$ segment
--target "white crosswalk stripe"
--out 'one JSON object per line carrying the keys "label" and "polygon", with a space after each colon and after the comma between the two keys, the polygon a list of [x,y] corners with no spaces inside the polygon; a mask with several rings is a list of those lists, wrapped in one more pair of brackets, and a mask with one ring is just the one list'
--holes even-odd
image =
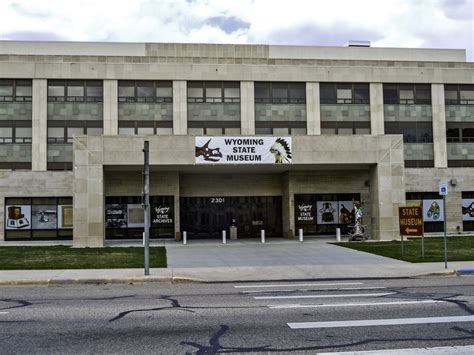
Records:
{"label": "white crosswalk stripe", "polygon": [[282,293],[286,292],[305,291],[305,292],[310,291],[333,291],[337,290],[346,291],[363,290],[367,290],[386,289],[386,287],[378,286],[371,287],[367,286],[369,287],[365,287],[335,288],[329,288],[307,289],[298,289],[276,290],[249,290],[241,291],[242,294],[268,293]]}
{"label": "white crosswalk stripe", "polygon": [[329,283],[296,283],[274,284],[270,284],[248,285],[234,285],[234,288],[266,288],[287,287],[307,287],[330,286],[342,286],[357,285],[361,285],[364,283],[360,282],[333,282]]}
{"label": "white crosswalk stripe", "polygon": [[364,297],[378,297],[392,295],[397,293],[394,292],[387,292],[383,293],[368,293],[334,294],[310,295],[299,295],[277,296],[256,296],[253,298],[259,300],[282,299],[300,299],[323,298],[341,298]]}
{"label": "white crosswalk stripe", "polygon": [[4,314],[8,314],[10,312],[0,312],[0,315]]}
{"label": "white crosswalk stripe", "polygon": [[271,305],[266,305],[271,309],[276,309],[309,308],[313,308],[346,307],[354,307],[377,306],[404,305],[425,304],[429,304],[445,302],[446,301],[434,300],[418,300],[416,301],[404,301],[382,302],[353,303],[326,304],[293,304]]}

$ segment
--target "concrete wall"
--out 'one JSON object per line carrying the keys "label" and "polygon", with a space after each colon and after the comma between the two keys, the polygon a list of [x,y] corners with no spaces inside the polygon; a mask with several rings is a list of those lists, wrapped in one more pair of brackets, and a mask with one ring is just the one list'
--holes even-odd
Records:
{"label": "concrete wall", "polygon": [[445,112],[446,121],[451,122],[474,122],[474,105],[445,105],[446,114]]}
{"label": "concrete wall", "polygon": [[321,121],[346,121],[369,122],[370,120],[370,105],[358,104],[321,104]]}
{"label": "concrete wall", "polygon": [[405,105],[386,104],[384,107],[384,120],[387,122],[398,122],[402,121],[415,122],[417,121],[430,122],[432,121],[432,110],[431,105]]}
{"label": "concrete wall", "polygon": [[302,122],[306,121],[306,104],[269,104],[255,103],[255,121],[260,122],[266,122],[270,121],[275,122],[283,121]]}
{"label": "concrete wall", "polygon": [[241,103],[188,103],[187,111],[188,117],[188,122],[191,121],[236,121],[240,122],[241,112]]}
{"label": "concrete wall", "polygon": [[173,121],[173,103],[155,103],[151,104],[139,103],[118,103],[118,120],[139,121]]}
{"label": "concrete wall", "polygon": [[25,102],[0,102],[0,120],[23,120],[32,121],[32,102],[23,103]]}
{"label": "concrete wall", "polygon": [[103,121],[103,103],[88,103],[76,102],[72,103],[66,102],[50,102],[47,104],[48,116],[48,120],[96,120]]}

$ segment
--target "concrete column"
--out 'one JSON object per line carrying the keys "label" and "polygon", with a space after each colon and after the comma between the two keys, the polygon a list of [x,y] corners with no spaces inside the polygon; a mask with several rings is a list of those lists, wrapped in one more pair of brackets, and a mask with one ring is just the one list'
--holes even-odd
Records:
{"label": "concrete column", "polygon": [[446,122],[445,105],[444,88],[444,84],[431,84],[432,110],[433,139],[434,159],[434,164],[435,168],[447,168],[447,153],[446,130]]}
{"label": "concrete column", "polygon": [[47,171],[47,79],[33,79],[32,118],[32,171]]}
{"label": "concrete column", "polygon": [[254,82],[250,81],[241,81],[240,85],[241,107],[241,135],[255,135],[255,110],[254,87]]}
{"label": "concrete column", "polygon": [[282,176],[283,195],[282,193],[282,219],[283,237],[290,239],[293,239],[295,235],[294,206],[294,195],[291,186],[291,177],[289,173],[287,173]]}
{"label": "concrete column", "polygon": [[320,101],[320,97],[319,82],[306,82],[306,103],[307,135],[321,135],[321,124]]}
{"label": "concrete column", "polygon": [[[450,185],[448,186],[449,192],[446,198],[446,202],[447,232],[451,234],[457,233],[457,227],[459,226],[461,231],[463,231],[463,216],[461,212],[462,200],[462,192],[457,190],[456,188]],[[445,179],[448,181],[450,179]]]}
{"label": "concrete column", "polygon": [[173,135],[187,135],[187,81],[173,81]]}
{"label": "concrete column", "polygon": [[370,83],[370,107],[371,129],[371,135],[384,135],[384,116],[383,93],[383,83]]}
{"label": "concrete column", "polygon": [[371,168],[370,173],[371,218],[372,230],[372,239],[381,240],[386,240],[399,239],[398,207],[405,204],[404,162],[403,153],[403,138],[394,138],[388,151],[381,152],[379,160],[376,165]]}
{"label": "concrete column", "polygon": [[104,135],[118,135],[118,80],[104,80],[103,93],[103,119]]}
{"label": "concrete column", "polygon": [[105,232],[104,213],[105,207],[104,181],[103,160],[103,141],[101,136],[87,136],[74,139],[74,200],[74,208],[73,225],[74,229],[73,242],[73,247],[100,247],[104,246]]}

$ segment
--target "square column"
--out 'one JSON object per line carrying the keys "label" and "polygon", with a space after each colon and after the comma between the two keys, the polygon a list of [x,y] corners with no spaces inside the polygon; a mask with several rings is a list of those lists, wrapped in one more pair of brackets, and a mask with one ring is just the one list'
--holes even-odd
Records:
{"label": "square column", "polygon": [[240,85],[241,107],[241,135],[255,135],[255,111],[254,88],[254,82],[250,81],[241,81]]}
{"label": "square column", "polygon": [[118,135],[118,80],[104,80],[103,85],[103,99],[104,97],[103,106],[103,125],[104,129],[103,131],[105,135]]}
{"label": "square column", "polygon": [[406,200],[405,192],[404,171],[403,144],[403,138],[400,137],[393,140],[389,147],[389,151],[381,152],[376,165],[371,168],[370,173],[371,218],[372,230],[372,239],[379,240],[388,240],[399,239],[398,207],[404,205]]}
{"label": "square column", "polygon": [[321,124],[320,101],[320,93],[319,82],[306,82],[306,106],[307,118],[306,116],[307,124],[307,135],[321,135]]}
{"label": "square column", "polygon": [[447,152],[446,129],[446,122],[445,103],[444,88],[444,84],[432,84],[431,87],[432,111],[433,138],[434,160],[434,164],[435,168],[447,168]]}
{"label": "square column", "polygon": [[384,117],[383,94],[383,83],[370,83],[370,89],[369,87],[370,95],[370,108],[371,130],[371,135],[384,135]]}
{"label": "square column", "polygon": [[33,81],[32,96],[33,94],[32,101],[32,171],[47,171],[47,79],[34,79]]}
{"label": "square column", "polygon": [[187,135],[187,81],[173,81],[173,135]]}
{"label": "square column", "polygon": [[73,242],[73,247],[104,247],[105,233],[104,213],[105,207],[103,157],[103,141],[101,136],[81,136],[74,138],[74,165],[73,169],[74,173],[74,206],[73,225],[74,229]]}

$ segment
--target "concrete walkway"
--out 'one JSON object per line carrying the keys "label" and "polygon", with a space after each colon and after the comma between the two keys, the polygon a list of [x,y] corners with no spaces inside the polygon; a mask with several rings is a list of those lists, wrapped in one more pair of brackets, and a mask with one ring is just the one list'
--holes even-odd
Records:
{"label": "concrete walkway", "polygon": [[430,263],[414,264],[328,244],[326,240],[307,238],[304,243],[287,240],[269,240],[265,245],[257,241],[230,241],[225,246],[218,241],[192,241],[185,245],[172,241],[165,242],[168,259],[168,269],[151,269],[150,276],[144,276],[143,269],[74,270],[24,270],[0,271],[0,284],[52,284],[75,283],[169,281],[178,282],[187,280],[204,281],[234,281],[287,280],[374,278],[410,277],[427,275],[452,274],[459,269],[474,269],[474,262],[456,262],[448,263],[448,269],[444,269],[444,263]]}

